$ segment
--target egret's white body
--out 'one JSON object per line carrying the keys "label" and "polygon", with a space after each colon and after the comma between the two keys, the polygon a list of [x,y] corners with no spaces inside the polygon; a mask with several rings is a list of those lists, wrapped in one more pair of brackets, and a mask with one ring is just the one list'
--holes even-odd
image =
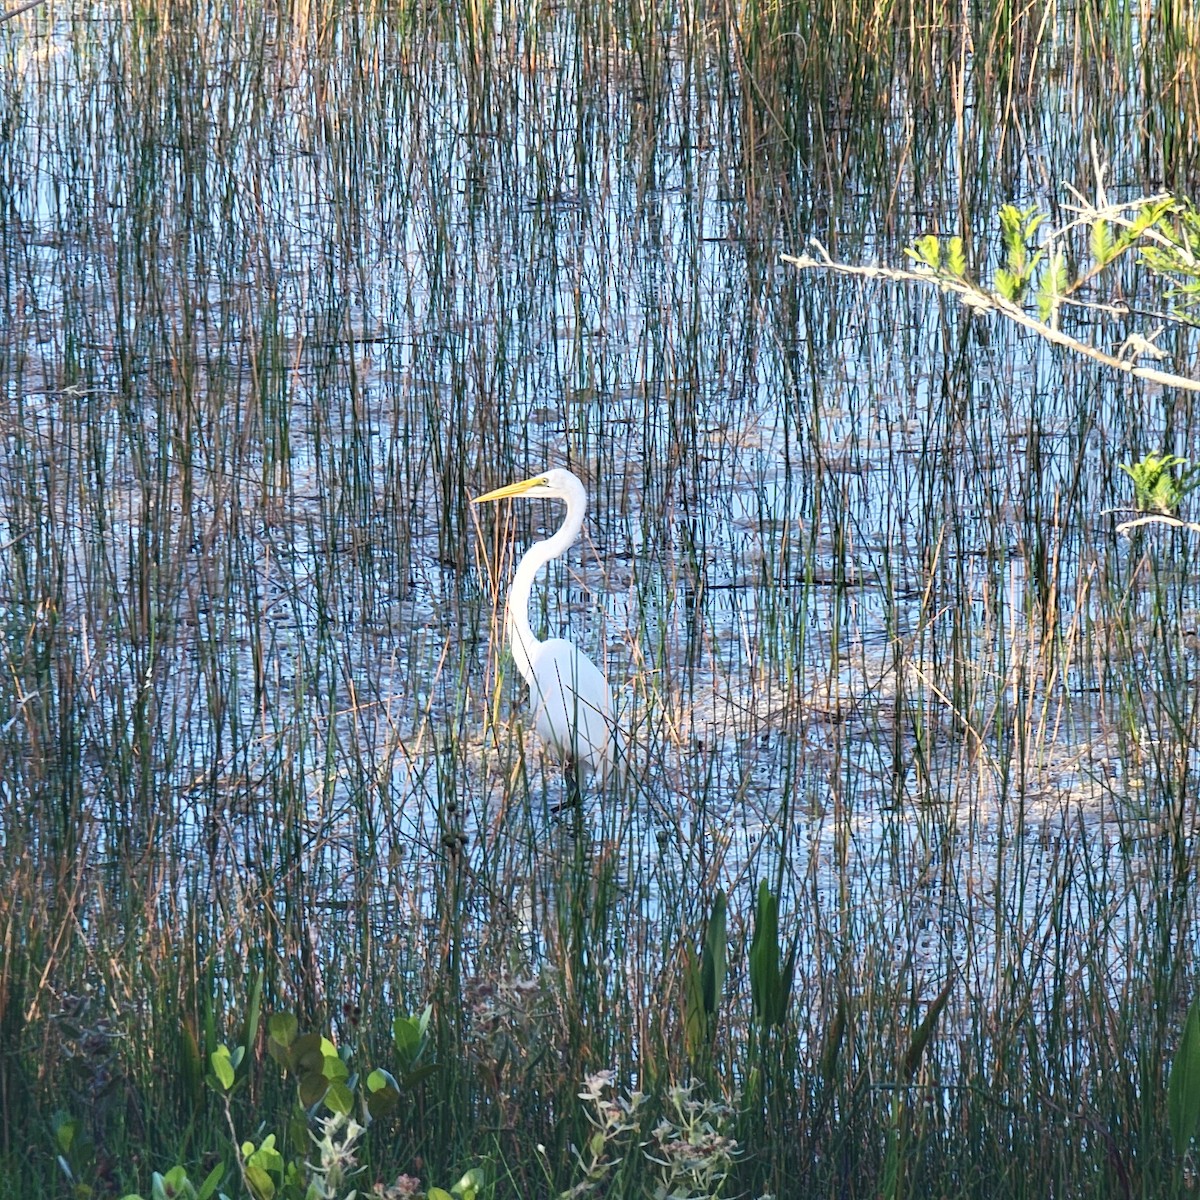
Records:
{"label": "egret's white body", "polygon": [[567,509],[563,523],[554,535],[529,547],[518,565],[508,596],[506,627],[514,662],[529,686],[536,732],[545,744],[564,759],[604,775],[614,766],[619,755],[610,688],[601,670],[571,643],[558,637],[542,641],[534,635],[527,616],[532,586],[539,569],[565,552],[577,539],[582,528],[588,496],[581,482],[569,471],[554,468],[525,481],[503,487],[476,498],[473,504],[520,496],[564,499]]}

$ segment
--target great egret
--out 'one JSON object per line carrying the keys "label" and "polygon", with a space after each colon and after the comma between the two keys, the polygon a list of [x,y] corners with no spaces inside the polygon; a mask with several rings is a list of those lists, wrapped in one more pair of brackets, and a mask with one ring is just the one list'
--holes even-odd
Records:
{"label": "great egret", "polygon": [[518,565],[508,594],[506,628],[515,664],[529,686],[536,731],[544,743],[569,763],[583,764],[603,776],[613,768],[619,755],[617,732],[612,717],[612,699],[608,683],[599,668],[566,639],[538,640],[529,624],[528,607],[533,582],[541,567],[564,553],[577,539],[582,528],[587,502],[587,492],[577,476],[564,469],[551,469],[531,478],[496,489],[472,500],[476,504],[514,497],[541,497],[565,500],[567,513],[556,534],[529,547]]}

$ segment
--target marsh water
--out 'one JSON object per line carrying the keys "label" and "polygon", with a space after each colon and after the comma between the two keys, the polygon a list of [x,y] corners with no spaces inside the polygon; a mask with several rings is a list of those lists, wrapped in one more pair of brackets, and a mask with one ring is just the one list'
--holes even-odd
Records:
{"label": "marsh water", "polygon": [[[352,950],[321,969],[317,990],[418,990],[437,948],[447,873],[458,881],[464,970],[554,968],[563,872],[582,846],[610,886],[596,927],[617,1010],[659,996],[676,951],[727,889],[734,940],[748,936],[753,890],[764,877],[782,894],[784,935],[800,945],[795,994],[819,1029],[833,1002],[829,979],[866,1002],[886,981],[915,1013],[952,979],[963,1028],[1015,988],[1038,1014],[1069,1023],[1134,996],[1161,962],[1140,953],[1165,918],[1188,949],[1191,903],[1168,886],[1191,859],[1196,697],[1194,536],[1172,530],[1114,533],[1131,491],[1118,466],[1152,450],[1193,451],[1190,400],[1123,377],[964,309],[934,289],[799,273],[779,259],[818,238],[840,261],[903,263],[903,248],[922,233],[962,234],[986,266],[1000,204],[1036,205],[1064,224],[1070,186],[1124,198],[1186,183],[1186,152],[1148,129],[1157,80],[1137,20],[1110,37],[1072,4],[1030,11],[1003,70],[979,24],[884,34],[788,26],[769,38],[702,10],[497,6],[292,9],[216,5],[140,8],[47,5],[0,26],[0,406],[0,606],[4,623],[2,832],[9,863],[50,853],[86,899],[131,889],[166,926],[209,912],[214,943],[239,939],[285,890],[312,936]],[[635,749],[632,778],[563,812],[561,774],[523,730],[528,701],[501,642],[504,593],[518,554],[560,518],[549,504],[472,510],[469,497],[548,466],[574,469],[592,496],[584,539],[543,577],[534,620],[605,663]],[[1071,330],[1112,352],[1131,324],[1084,310]],[[1172,370],[1195,372],[1196,339],[1180,333],[1170,347]],[[100,936],[104,904],[83,901],[83,925]]]}

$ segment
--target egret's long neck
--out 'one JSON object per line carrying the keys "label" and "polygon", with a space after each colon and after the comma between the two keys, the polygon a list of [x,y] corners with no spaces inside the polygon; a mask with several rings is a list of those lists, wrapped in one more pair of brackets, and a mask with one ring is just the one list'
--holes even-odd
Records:
{"label": "egret's long neck", "polygon": [[530,685],[534,686],[532,654],[541,641],[533,633],[529,620],[529,602],[533,583],[538,572],[544,565],[563,554],[577,539],[582,528],[586,504],[586,494],[580,486],[579,494],[566,497],[567,512],[562,525],[552,537],[536,543],[527,550],[517,567],[508,597],[507,626],[513,657],[519,671]]}

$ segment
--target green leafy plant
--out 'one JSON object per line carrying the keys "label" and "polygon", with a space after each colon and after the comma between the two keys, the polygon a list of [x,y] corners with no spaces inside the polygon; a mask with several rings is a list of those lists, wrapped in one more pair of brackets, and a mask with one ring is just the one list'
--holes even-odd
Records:
{"label": "green leafy plant", "polygon": [[722,1195],[730,1172],[740,1152],[738,1142],[725,1131],[734,1116],[733,1108],[697,1094],[700,1086],[694,1081],[686,1085],[677,1085],[670,1088],[667,1096],[668,1112],[652,1132],[646,1158],[658,1167],[659,1179],[652,1193],[654,1200],[672,1200],[677,1197],[702,1197],[706,1200],[716,1200]]}
{"label": "green leafy plant", "polygon": [[92,1188],[85,1182],[85,1178],[90,1172],[94,1157],[94,1148],[90,1139],[84,1134],[82,1124],[78,1118],[58,1110],[51,1119],[51,1132],[58,1165],[71,1186],[73,1196],[80,1200],[87,1200],[92,1194]]}
{"label": "green leafy plant", "polygon": [[615,1071],[607,1070],[588,1075],[577,1097],[586,1104],[585,1113],[592,1130],[584,1149],[571,1148],[583,1176],[572,1186],[560,1194],[560,1200],[574,1200],[602,1189],[623,1161],[631,1136],[638,1129],[638,1114],[646,1098],[639,1092],[622,1095],[615,1093]]}
{"label": "green leafy plant", "polygon": [[710,1044],[716,1028],[716,1017],[724,987],[727,965],[726,897],[724,891],[717,891],[698,955],[689,955],[684,968],[684,1028],[686,1049],[690,1058],[695,1061]]}
{"label": "green leafy plant", "polygon": [[796,949],[794,945],[782,969],[780,965],[782,955],[778,929],[779,923],[778,900],[764,879],[760,884],[755,914],[755,923],[749,955],[749,968],[753,1011],[760,1026],[765,1030],[782,1024],[786,1016],[790,999],[795,962]]}
{"label": "green leafy plant", "polygon": [[[215,1195],[225,1172],[224,1164],[217,1164],[199,1186],[192,1183],[184,1167],[178,1165],[165,1173],[154,1172],[152,1176],[150,1200],[210,1200]],[[143,1200],[138,1194],[128,1194],[121,1200]]]}
{"label": "green leafy plant", "polygon": [[1169,1074],[1167,1103],[1169,1128],[1177,1154],[1183,1155],[1200,1131],[1200,997],[1192,1002],[1187,1014],[1179,1046]]}
{"label": "green leafy plant", "polygon": [[1140,511],[1175,515],[1181,503],[1200,483],[1200,468],[1175,454],[1146,454],[1138,463],[1121,464],[1120,469],[1132,479],[1135,490],[1135,507]]}
{"label": "green leafy plant", "polygon": [[1041,249],[1030,251],[1030,245],[1039,227],[1046,218],[1033,206],[1021,210],[1010,204],[1001,207],[999,214],[1004,265],[996,269],[993,278],[994,288],[1003,298],[1013,303],[1019,303],[1046,253]]}

